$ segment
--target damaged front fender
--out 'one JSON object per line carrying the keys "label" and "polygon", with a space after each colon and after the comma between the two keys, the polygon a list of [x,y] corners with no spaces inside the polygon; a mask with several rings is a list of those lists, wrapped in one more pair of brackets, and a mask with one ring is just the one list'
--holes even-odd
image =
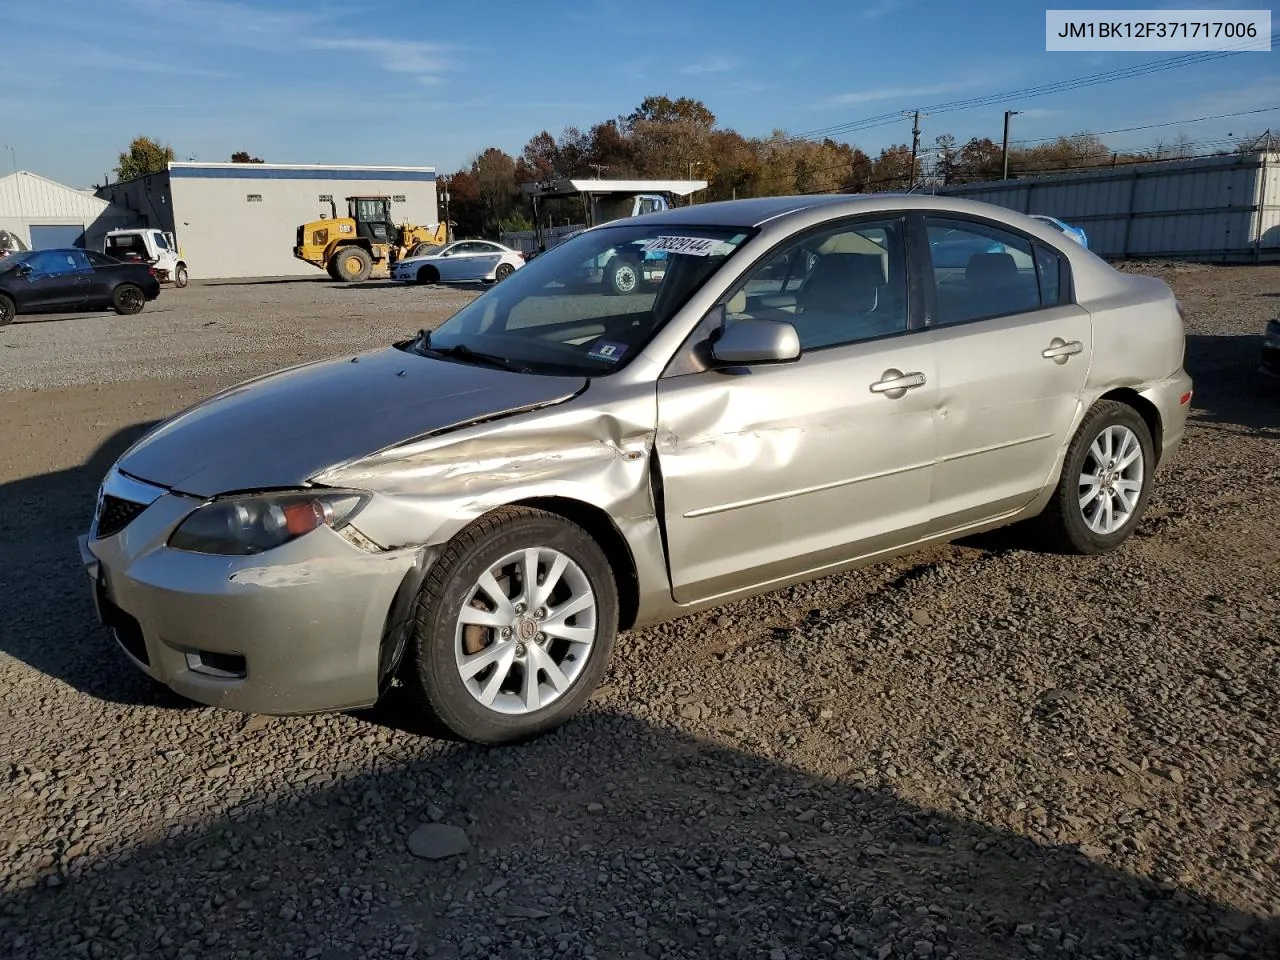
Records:
{"label": "damaged front fender", "polygon": [[444,544],[468,524],[498,507],[529,502],[545,505],[559,502],[589,508],[606,517],[627,546],[632,570],[618,571],[620,582],[634,580],[638,594],[634,599],[643,614],[651,595],[658,604],[670,594],[651,470],[656,420],[656,392],[652,383],[626,387],[602,404],[589,390],[565,403],[404,443],[328,470],[313,479],[319,484],[365,490],[375,494],[352,524],[366,537],[386,550]]}

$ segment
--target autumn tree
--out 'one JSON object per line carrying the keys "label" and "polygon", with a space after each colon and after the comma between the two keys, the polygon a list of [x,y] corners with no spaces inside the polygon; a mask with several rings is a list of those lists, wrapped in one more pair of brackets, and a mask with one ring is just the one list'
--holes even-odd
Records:
{"label": "autumn tree", "polygon": [[138,136],[133,139],[127,151],[119,154],[117,167],[115,169],[119,182],[146,175],[165,171],[176,156],[172,147],[145,136]]}
{"label": "autumn tree", "polygon": [[1003,171],[1003,164],[1001,147],[988,138],[975,138],[966,142],[958,154],[955,182],[971,182],[1001,178]]}
{"label": "autumn tree", "polygon": [[515,161],[509,154],[490,146],[473,160],[471,171],[475,181],[483,213],[483,226],[492,226],[496,232],[501,220],[513,211],[518,193],[515,174]]}
{"label": "autumn tree", "polygon": [[559,150],[555,139],[548,131],[544,130],[530,138],[517,161],[520,168],[521,177],[527,182],[553,179],[561,174]]}
{"label": "autumn tree", "polygon": [[253,157],[246,151],[237,151],[231,155],[230,162],[235,163],[249,163],[260,164],[265,162],[261,158]]}
{"label": "autumn tree", "polygon": [[958,161],[958,151],[956,139],[952,134],[940,134],[935,139],[935,150],[934,175],[943,185],[950,184],[953,180],[957,171]]}
{"label": "autumn tree", "polygon": [[886,192],[903,191],[909,189],[913,182],[914,176],[911,147],[905,144],[897,144],[883,149],[873,162],[870,181],[868,187],[868,192]]}
{"label": "autumn tree", "polygon": [[456,237],[479,236],[484,230],[484,212],[476,179],[470,168],[464,168],[450,175],[445,182],[449,195],[448,217],[457,226],[452,235]]}

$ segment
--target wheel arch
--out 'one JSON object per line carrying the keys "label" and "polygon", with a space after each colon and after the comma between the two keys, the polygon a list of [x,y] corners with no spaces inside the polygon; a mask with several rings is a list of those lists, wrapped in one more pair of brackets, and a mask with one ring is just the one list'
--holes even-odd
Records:
{"label": "wheel arch", "polygon": [[373,257],[372,245],[367,239],[353,237],[333,241],[331,247],[326,255],[326,259],[330,259],[336,256],[343,250],[353,246],[358,247]]}
{"label": "wheel arch", "polygon": [[1139,415],[1147,426],[1151,436],[1153,451],[1158,466],[1162,456],[1163,440],[1163,425],[1160,413],[1156,405],[1132,388],[1116,388],[1101,395],[1098,400],[1112,400],[1133,408]]}
{"label": "wheel arch", "polygon": [[636,621],[639,605],[639,585],[637,568],[631,547],[608,513],[596,506],[579,500],[556,496],[541,496],[518,500],[506,505],[539,509],[560,516],[584,529],[603,550],[613,572],[618,595],[619,630],[628,630]]}

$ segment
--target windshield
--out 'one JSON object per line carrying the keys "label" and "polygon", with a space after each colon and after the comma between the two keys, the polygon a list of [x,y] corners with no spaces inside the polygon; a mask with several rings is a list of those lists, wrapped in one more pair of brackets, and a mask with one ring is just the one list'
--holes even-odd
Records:
{"label": "windshield", "polygon": [[0,260],[0,273],[4,273],[14,269],[21,264],[27,261],[32,255],[33,251],[19,251],[7,255]]}
{"label": "windshield", "polygon": [[428,354],[439,352],[465,362],[482,362],[481,355],[510,368],[550,374],[604,376],[624,367],[748,238],[746,229],[651,225],[616,225],[586,232],[549,250],[462,309],[438,328],[404,346]]}

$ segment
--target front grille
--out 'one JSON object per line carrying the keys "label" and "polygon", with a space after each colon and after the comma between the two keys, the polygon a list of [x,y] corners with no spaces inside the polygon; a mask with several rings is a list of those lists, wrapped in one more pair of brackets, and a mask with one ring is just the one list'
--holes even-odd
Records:
{"label": "front grille", "polygon": [[148,505],[115,497],[110,495],[104,495],[102,501],[97,520],[96,538],[101,539],[112,535],[122,530],[138,516]]}

